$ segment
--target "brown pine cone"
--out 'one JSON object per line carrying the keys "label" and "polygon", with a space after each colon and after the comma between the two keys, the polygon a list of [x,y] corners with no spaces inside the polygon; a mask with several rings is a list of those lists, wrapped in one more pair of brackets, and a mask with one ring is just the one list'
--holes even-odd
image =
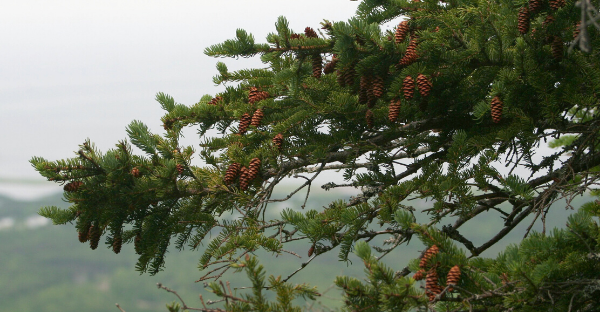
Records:
{"label": "brown pine cone", "polygon": [[439,251],[439,249],[436,245],[432,245],[425,253],[422,258],[420,262],[419,267],[425,269],[427,266],[427,264],[432,257],[436,255]]}
{"label": "brown pine cone", "polygon": [[365,116],[368,128],[373,128],[374,122],[373,118],[374,119],[372,111],[369,108],[366,112],[366,116]]}
{"label": "brown pine cone", "polygon": [[427,76],[426,76],[422,74],[418,74],[417,79],[417,86],[420,93],[420,94],[424,97],[428,96],[430,92],[432,87],[432,83]]}
{"label": "brown pine cone", "polygon": [[573,39],[576,39],[580,32],[581,28],[581,21],[579,21],[575,26],[575,28],[573,32]]}
{"label": "brown pine cone", "polygon": [[537,12],[542,6],[542,1],[540,0],[529,0],[528,7],[529,5],[529,12],[533,14]]}
{"label": "brown pine cone", "polygon": [[549,0],[549,5],[552,10],[558,10],[558,9],[563,7],[566,3],[566,1],[564,0]]}
{"label": "brown pine cone", "polygon": [[247,113],[244,113],[241,118],[240,121],[238,131],[239,134],[241,135],[245,133],[246,133],[247,129],[251,122],[252,117]]}
{"label": "brown pine cone", "polygon": [[252,104],[258,101],[258,99],[260,91],[255,87],[250,87],[249,95],[248,97],[248,101],[251,105]]}
{"label": "brown pine cone", "polygon": [[407,66],[415,62],[418,58],[417,50],[418,40],[418,36],[414,35],[412,36],[411,37],[410,42],[405,52],[405,53],[404,57],[400,60],[399,65],[402,66]]}
{"label": "brown pine cone", "polygon": [[424,276],[425,271],[422,269],[418,271],[413,275],[413,279],[415,279],[417,281],[421,280],[425,277]]}
{"label": "brown pine cone", "polygon": [[252,181],[253,180],[257,177],[260,169],[261,164],[261,160],[258,158],[253,158],[250,162],[248,169],[248,175],[247,173],[248,179],[248,181]]}
{"label": "brown pine cone", "polygon": [[112,245],[113,251],[115,254],[119,254],[121,250],[122,244],[122,239],[121,235],[117,235],[117,236],[113,238],[113,243]]}
{"label": "brown pine cone", "polygon": [[407,76],[403,81],[403,92],[405,99],[409,100],[413,97],[414,91],[415,83],[412,77],[411,76]]}
{"label": "brown pine cone", "polygon": [[313,255],[315,247],[315,245],[313,245],[309,248],[308,253],[308,257],[311,257]]}
{"label": "brown pine cone", "polygon": [[560,61],[562,59],[563,55],[563,42],[560,36],[554,36],[553,40],[551,44],[551,50],[552,54],[555,59]]}
{"label": "brown pine cone", "polygon": [[547,15],[545,19],[542,23],[542,27],[546,27],[552,23],[556,20],[552,15]]}
{"label": "brown pine cone", "polygon": [[72,181],[74,182],[67,183],[63,188],[65,192],[76,192],[83,184],[83,182],[79,181]]}
{"label": "brown pine cone", "polygon": [[181,164],[177,164],[176,167],[176,169],[179,174],[179,175],[183,174],[185,167]]}
{"label": "brown pine cone", "polygon": [[446,284],[449,286],[448,291],[453,291],[453,287],[450,285],[457,285],[460,279],[461,271],[460,272],[460,268],[457,264],[450,269],[450,270],[447,276]]}
{"label": "brown pine cone", "polygon": [[318,36],[314,29],[310,27],[306,27],[304,31],[307,38],[317,38]]}
{"label": "brown pine cone", "polygon": [[100,230],[98,225],[96,224],[97,225],[92,225],[89,230],[89,234],[88,235],[91,249],[94,250],[98,247],[99,240],[101,236]]}
{"label": "brown pine cone", "polygon": [[259,126],[264,115],[263,111],[259,107],[254,113],[251,120],[251,125],[255,127],[257,127]]}
{"label": "brown pine cone", "polygon": [[399,23],[396,29],[395,36],[395,42],[398,44],[404,41],[409,30],[409,24],[407,20],[406,20]]}
{"label": "brown pine cone", "polygon": [[491,113],[492,119],[494,123],[499,123],[502,117],[503,103],[498,96],[496,96],[492,99],[491,104]]}
{"label": "brown pine cone", "polygon": [[338,61],[337,57],[334,56],[331,61],[326,64],[323,71],[324,74],[330,74],[334,72],[336,66]]}
{"label": "brown pine cone", "polygon": [[322,58],[320,54],[315,54],[313,55],[312,56],[312,65],[313,77],[317,78],[317,79],[321,77],[323,67],[322,64]]}
{"label": "brown pine cone", "polygon": [[436,295],[440,294],[442,292],[442,288],[439,284],[439,278],[437,272],[435,268],[432,268],[427,274],[426,278],[426,282],[425,291],[428,296],[430,301],[434,300]]}
{"label": "brown pine cone", "polygon": [[345,70],[344,75],[345,85],[349,86],[353,86],[354,84],[355,73],[356,74],[354,67],[350,67]]}
{"label": "brown pine cone", "polygon": [[337,76],[336,78],[337,82],[341,87],[345,87],[346,86],[345,75],[345,69],[338,69],[336,72]]}
{"label": "brown pine cone", "polygon": [[528,32],[530,24],[530,18],[529,11],[527,7],[522,7],[519,12],[518,21],[518,27],[519,31],[521,34],[525,34]]}
{"label": "brown pine cone", "polygon": [[273,139],[272,141],[274,146],[276,146],[279,151],[281,151],[283,142],[283,135],[280,133],[278,133]]}
{"label": "brown pine cone", "polygon": [[372,85],[373,94],[376,98],[380,98],[383,94],[384,90],[384,83],[383,78],[379,77],[381,76],[376,76],[373,78]]}
{"label": "brown pine cone", "polygon": [[240,189],[245,191],[246,190],[247,190],[249,185],[248,174],[248,168],[244,166],[242,166],[240,170],[241,174],[240,175]]}
{"label": "brown pine cone", "polygon": [[290,35],[290,39],[299,39],[304,38],[304,35],[294,33]]}
{"label": "brown pine cone", "polygon": [[132,176],[136,178],[138,178],[142,175],[141,174],[140,170],[136,167],[134,167],[131,171]]}
{"label": "brown pine cone", "polygon": [[369,75],[365,75],[360,77],[359,90],[359,94],[358,92],[359,98],[359,103],[362,104],[366,104],[368,101],[368,90],[370,89],[371,85],[371,81],[372,77]]}
{"label": "brown pine cone", "polygon": [[399,115],[401,103],[400,99],[394,98],[396,99],[392,99],[389,105],[389,110],[388,117],[390,121],[390,122],[395,123]]}
{"label": "brown pine cone", "polygon": [[135,253],[138,254],[142,254],[142,248],[141,243],[142,241],[141,234],[138,232],[135,237],[134,241],[134,245]]}
{"label": "brown pine cone", "polygon": [[231,163],[228,168],[225,175],[224,181],[226,185],[232,184],[235,180],[238,175],[240,168],[240,164],[238,163]]}
{"label": "brown pine cone", "polygon": [[89,234],[91,226],[91,224],[87,223],[82,230],[78,232],[78,238],[81,243],[83,243],[87,242],[89,238]]}
{"label": "brown pine cone", "polygon": [[224,99],[220,96],[218,96],[216,97],[211,99],[207,104],[212,105],[217,105],[218,103],[219,102],[223,100]]}

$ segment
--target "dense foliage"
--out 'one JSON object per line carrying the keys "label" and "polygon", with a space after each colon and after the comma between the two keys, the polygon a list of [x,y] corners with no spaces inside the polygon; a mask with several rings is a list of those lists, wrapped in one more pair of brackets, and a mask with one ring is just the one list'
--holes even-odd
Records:
{"label": "dense foliage", "polygon": [[[95,249],[102,235],[118,254],[122,243],[134,242],[139,258],[137,270],[154,274],[161,270],[171,238],[176,237],[176,248],[206,246],[199,265],[206,274],[199,280],[218,279],[228,269],[246,270],[254,286],[248,295],[238,296],[215,283],[211,286],[215,294],[226,299],[226,309],[235,311],[291,309],[291,299],[300,295],[311,299],[318,293],[306,285],[291,286],[286,278],[266,278],[255,258],[247,255],[259,249],[282,254],[290,241],[306,240],[310,260],[339,246],[339,259],[346,262],[352,249],[365,261],[368,278],[365,282],[341,276],[335,281],[345,292],[346,309],[358,311],[425,309],[432,305],[444,310],[536,310],[541,306],[572,310],[597,310],[600,270],[597,258],[600,237],[595,219],[599,214],[598,203],[591,203],[568,221],[569,230],[525,234],[530,237],[491,260],[478,257],[529,216],[544,224],[549,205],[561,198],[570,199],[595,187],[599,165],[597,95],[600,88],[597,29],[579,23],[590,1],[539,0],[523,1],[443,1],[367,0],[360,4],[357,15],[346,22],[323,21],[320,34],[308,26],[303,33],[292,32],[283,16],[261,45],[244,30],[237,30],[236,38],[206,49],[206,55],[218,57],[260,57],[267,67],[231,72],[219,61],[214,81],[227,87],[220,95],[207,95],[191,107],[176,103],[173,98],[160,92],[156,98],[164,110],[164,135],[152,134],[140,120],[128,126],[129,141],[146,154],[136,155],[127,141],[120,141],[115,149],[102,153],[89,142],[82,144],[78,157],[51,162],[35,156],[31,163],[47,179],[65,184],[65,198],[73,204],[69,210],[46,207],[40,212],[59,224],[76,221],[80,239]],[[321,186],[325,189],[350,187],[361,189],[361,194],[348,200],[338,200],[322,208],[289,207],[273,220],[264,216],[271,203],[282,202],[306,188],[306,199],[317,175],[343,169],[345,181],[331,181]],[[377,260],[413,238],[420,240],[428,247],[406,267],[388,268]],[[480,216],[496,219],[502,228],[478,247],[460,229]],[[181,130],[192,125],[199,128],[200,152],[180,144]],[[283,199],[271,198],[276,185],[288,178],[301,179],[300,187]],[[424,198],[431,202],[430,208],[417,212],[407,199]],[[537,155],[538,148],[550,139],[557,149],[549,155]],[[270,304],[261,290],[274,290],[278,297]],[[415,214],[427,213],[431,221],[418,224]],[[191,165],[191,159],[200,156],[206,166]],[[398,25],[394,30],[381,31],[383,23]],[[375,237],[387,237],[382,246],[375,243]],[[569,48],[572,41],[588,52]],[[419,278],[425,278],[424,290],[420,287]]]}

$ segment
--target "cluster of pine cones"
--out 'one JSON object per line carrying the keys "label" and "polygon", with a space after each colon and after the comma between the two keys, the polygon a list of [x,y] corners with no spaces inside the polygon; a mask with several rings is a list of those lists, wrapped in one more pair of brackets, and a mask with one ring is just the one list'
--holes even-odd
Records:
{"label": "cluster of pine cones", "polygon": [[[436,269],[436,265],[430,265],[429,262],[439,251],[439,249],[436,245],[432,245],[424,254],[419,264],[420,270],[415,273],[413,277],[417,281],[423,279],[425,272],[426,274],[426,282],[425,291],[431,301],[435,300],[435,297],[440,294],[443,290],[442,286],[439,283],[439,277]],[[460,279],[461,272],[459,266],[455,264],[449,271],[446,280],[446,284],[449,286],[447,291],[453,291],[452,285],[457,285]],[[430,270],[426,271],[427,267]]]}
{"label": "cluster of pine cones", "polygon": [[248,167],[243,166],[239,163],[231,163],[227,170],[225,175],[224,182],[228,185],[234,183],[239,176],[239,185],[241,190],[247,190],[251,181],[255,179],[258,175],[260,168],[261,164],[261,160],[258,158],[253,158],[250,162]]}
{"label": "cluster of pine cones", "polygon": [[[518,15],[518,25],[517,27],[520,33],[524,35],[529,31],[531,18],[533,14],[539,13],[545,4],[540,0],[529,0],[528,5],[521,8]],[[551,52],[554,58],[558,60],[561,60],[564,54],[563,39],[558,35],[550,35],[545,39],[551,46]],[[551,11],[556,11],[566,5],[566,0],[548,0],[548,6]],[[556,19],[550,14],[546,16],[542,26],[544,29]],[[573,34],[573,38],[577,37],[579,30],[579,26],[576,26]],[[536,29],[532,29],[532,34],[536,32]]]}

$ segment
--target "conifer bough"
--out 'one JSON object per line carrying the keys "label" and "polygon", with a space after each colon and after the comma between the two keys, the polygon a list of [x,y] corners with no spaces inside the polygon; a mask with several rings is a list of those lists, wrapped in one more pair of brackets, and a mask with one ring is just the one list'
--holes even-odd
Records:
{"label": "conifer bough", "polygon": [[[600,88],[599,35],[587,20],[576,28],[592,52],[564,51],[563,39],[573,37],[573,27],[583,15],[573,1],[462,1],[436,2],[365,0],[359,5],[357,15],[346,22],[323,22],[324,35],[319,35],[309,26],[302,35],[293,31],[283,16],[263,43],[257,43],[252,35],[239,28],[234,38],[207,48],[205,54],[215,57],[261,57],[263,68],[231,71],[220,61],[214,81],[227,87],[217,95],[205,95],[196,103],[184,106],[162,92],[155,97],[164,110],[164,134],[154,134],[141,121],[133,121],[126,130],[129,138],[103,153],[86,140],[75,157],[54,162],[36,156],[30,161],[43,176],[64,186],[64,198],[73,205],[66,210],[46,206],[39,213],[59,224],[75,222],[79,239],[96,249],[101,238],[118,253],[122,244],[134,243],[139,259],[135,269],[153,274],[161,270],[172,238],[176,249],[201,248],[199,281],[221,278],[225,272],[245,270],[254,285],[265,285],[238,298],[213,282],[209,287],[224,303],[223,309],[239,311],[290,310],[293,297],[315,298],[319,292],[306,284],[294,286],[295,273],[335,250],[340,260],[346,262],[353,251],[366,266],[367,280],[341,276],[334,281],[343,291],[345,309],[360,311],[402,311],[434,309],[453,311],[529,311],[533,310],[588,311],[600,305],[595,284],[600,279],[598,229],[599,202],[586,203],[571,219],[559,221],[570,229],[538,234],[531,231],[561,197],[570,200],[598,185],[600,166],[598,99]],[[299,269],[282,278],[265,279],[264,270],[250,253],[260,250],[279,255],[304,255],[310,243],[312,260],[298,263]],[[322,176],[330,181],[320,185],[323,189],[354,188],[358,195],[336,200],[327,205],[311,205],[312,191]],[[524,244],[511,246],[499,255],[483,254],[518,226],[529,229]],[[415,240],[432,247],[408,263],[381,262],[381,257],[391,257]],[[180,141],[182,128],[195,127],[202,138],[197,145],[186,146]],[[297,188],[282,198],[274,193],[276,186],[287,178],[297,182]],[[474,233],[468,228],[483,219],[495,224],[496,232]],[[275,212],[273,204],[300,196],[301,205],[290,204],[281,212]],[[537,147],[549,140],[557,148],[543,155],[534,155]],[[540,28],[545,16],[553,15],[553,22]],[[343,181],[325,173],[343,171]],[[271,302],[260,291],[276,291]],[[535,36],[527,33],[530,23],[538,28]],[[322,59],[332,59],[321,72]],[[397,29],[382,30],[388,21]],[[425,285],[415,280],[427,274]],[[448,272],[441,282],[437,272]],[[144,153],[135,154],[132,145]],[[306,244],[290,244],[303,239]]]}

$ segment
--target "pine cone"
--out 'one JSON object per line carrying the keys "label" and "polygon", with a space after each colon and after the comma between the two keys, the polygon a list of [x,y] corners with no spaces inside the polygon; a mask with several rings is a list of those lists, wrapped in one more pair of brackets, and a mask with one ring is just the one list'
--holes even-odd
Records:
{"label": "pine cone", "polygon": [[135,178],[139,178],[141,175],[141,174],[140,170],[136,167],[134,167],[131,171],[132,176]]}
{"label": "pine cone", "polygon": [[101,235],[100,230],[98,225],[92,225],[89,230],[89,234],[88,235],[91,249],[94,250],[98,247],[99,240]]}
{"label": "pine cone", "polygon": [[323,67],[322,64],[322,58],[320,54],[315,54],[313,55],[312,56],[312,63],[313,77],[317,78],[317,79],[321,77]]}
{"label": "pine cone", "polygon": [[318,36],[314,29],[310,27],[306,27],[304,31],[307,38],[317,38]]}
{"label": "pine cone", "polygon": [[248,168],[244,166],[242,166],[240,170],[241,174],[240,175],[240,189],[245,191],[246,190],[247,190],[249,185],[248,174]]}
{"label": "pine cone", "polygon": [[497,96],[492,99],[491,104],[491,111],[492,119],[494,123],[499,123],[502,117],[503,103],[498,96]]}
{"label": "pine cone", "polygon": [[83,182],[79,181],[72,181],[74,182],[67,183],[63,188],[65,192],[76,192],[83,184]]}
{"label": "pine cone", "polygon": [[417,281],[421,280],[425,277],[424,276],[425,271],[422,269],[418,271],[413,275],[413,279],[415,279]]}
{"label": "pine cone", "polygon": [[407,33],[408,35],[409,28],[409,24],[407,20],[405,20],[398,24],[395,34],[395,42],[398,44],[405,40]]}
{"label": "pine cone", "polygon": [[434,267],[427,273],[426,280],[426,284],[425,291],[428,296],[429,296],[429,300],[432,301],[435,299],[435,296],[441,293],[442,289],[438,282],[439,278],[437,272]]}
{"label": "pine cone", "polygon": [[579,34],[581,30],[581,21],[579,21],[575,26],[575,28],[573,32],[573,39],[576,39]]}
{"label": "pine cone", "polygon": [[134,241],[134,245],[135,253],[138,254],[142,254],[142,250],[141,245],[142,241],[141,234],[138,232],[135,237]]}
{"label": "pine cone", "polygon": [[223,100],[224,99],[220,96],[218,96],[216,97],[211,99],[207,104],[210,105],[217,105],[218,103],[219,102]]}
{"label": "pine cone", "polygon": [[251,122],[252,117],[247,113],[245,113],[241,118],[240,120],[238,132],[241,135],[245,133],[246,133],[247,129]]}
{"label": "pine cone", "polygon": [[563,55],[563,42],[560,36],[554,36],[551,46],[551,50],[552,54],[555,59],[560,61],[562,59]]}
{"label": "pine cone", "polygon": [[412,77],[411,76],[407,76],[403,81],[403,92],[405,99],[409,100],[413,97],[414,91],[415,83]]}
{"label": "pine cone", "polygon": [[337,57],[334,56],[331,61],[326,64],[323,71],[324,74],[330,74],[334,72],[335,68],[336,65],[338,61]]}
{"label": "pine cone", "polygon": [[315,247],[315,245],[312,245],[308,251],[308,257],[311,257],[313,255]]}
{"label": "pine cone", "polygon": [[366,112],[366,116],[365,116],[368,128],[373,128],[374,123],[373,118],[374,118],[373,115],[372,111],[369,108]]}
{"label": "pine cone", "polygon": [[518,27],[519,31],[521,34],[525,34],[528,32],[530,24],[530,18],[529,11],[527,7],[522,7],[519,12],[518,23]]}
{"label": "pine cone", "polygon": [[254,113],[251,120],[251,125],[255,127],[257,127],[259,126],[264,115],[262,109],[258,108]]}
{"label": "pine cone", "polygon": [[281,151],[283,142],[283,135],[280,133],[278,133],[273,139],[272,141],[274,146],[276,146],[279,151]]}
{"label": "pine cone", "polygon": [[303,35],[294,33],[295,34],[291,34],[290,37],[290,39],[300,39],[305,37]]}
{"label": "pine cone", "polygon": [[249,95],[248,97],[248,101],[251,105],[252,104],[258,101],[258,99],[260,91],[255,87],[250,87]]}
{"label": "pine cone", "polygon": [[226,185],[232,184],[235,180],[238,175],[240,168],[240,164],[238,163],[231,163],[228,168],[225,175],[224,181]]}
{"label": "pine cone", "polygon": [[176,167],[176,169],[179,174],[179,175],[183,174],[185,167],[181,164],[177,164]]}
{"label": "pine cone", "polygon": [[529,12],[533,14],[537,12],[542,6],[542,4],[541,0],[529,0],[528,7],[529,5]]}
{"label": "pine cone", "polygon": [[113,238],[113,243],[112,245],[113,251],[115,254],[119,254],[121,250],[122,244],[122,239],[121,235],[117,235],[117,236]]}
{"label": "pine cone", "polygon": [[432,87],[432,83],[427,76],[426,76],[422,74],[418,74],[417,79],[417,86],[420,93],[423,97],[427,97],[428,96],[430,92]]}
{"label": "pine cone", "polygon": [[368,91],[371,85],[371,79],[372,77],[368,75],[365,75],[360,77],[359,91],[358,96],[359,94],[359,103],[362,104],[366,104],[368,101]]}
{"label": "pine cone", "polygon": [[549,5],[552,10],[558,10],[558,9],[563,7],[566,3],[566,1],[564,0],[549,0]]}
{"label": "pine cone", "polygon": [[338,69],[336,72],[337,76],[336,78],[337,82],[341,87],[345,87],[346,86],[345,75],[345,69]]}
{"label": "pine cone", "polygon": [[345,85],[350,86],[354,86],[355,70],[353,67],[350,67],[345,70],[344,75]]}
{"label": "pine cone", "polygon": [[433,245],[426,251],[422,258],[420,262],[419,267],[425,269],[429,260],[439,252],[439,248],[435,245]]}
{"label": "pine cone", "polygon": [[373,94],[376,98],[380,98],[383,94],[384,90],[384,83],[383,78],[379,77],[381,76],[376,76],[373,78],[372,85]]}
{"label": "pine cone", "polygon": [[389,110],[388,117],[391,123],[397,122],[396,121],[399,115],[401,103],[400,99],[392,99],[389,105]]}
{"label": "pine cone", "polygon": [[253,180],[257,177],[260,169],[261,164],[261,160],[258,158],[253,158],[250,162],[248,169],[248,175],[247,173],[248,179],[248,181],[252,181]]}
{"label": "pine cone", "polygon": [[78,232],[78,238],[81,243],[83,243],[87,242],[89,238],[89,234],[91,226],[91,224],[87,223],[82,230]]}
{"label": "pine cone", "polygon": [[552,15],[547,15],[545,19],[542,23],[542,27],[545,28],[556,20]]}
{"label": "pine cone", "polygon": [[402,66],[407,66],[415,62],[418,58],[417,49],[418,41],[418,37],[415,35],[413,35],[407,48],[404,57],[400,60],[399,65]]}
{"label": "pine cone", "polygon": [[461,271],[460,272],[460,268],[457,264],[450,269],[450,270],[447,276],[446,283],[449,286],[448,291],[452,291],[453,289],[454,288],[449,285],[457,285],[460,279]]}

